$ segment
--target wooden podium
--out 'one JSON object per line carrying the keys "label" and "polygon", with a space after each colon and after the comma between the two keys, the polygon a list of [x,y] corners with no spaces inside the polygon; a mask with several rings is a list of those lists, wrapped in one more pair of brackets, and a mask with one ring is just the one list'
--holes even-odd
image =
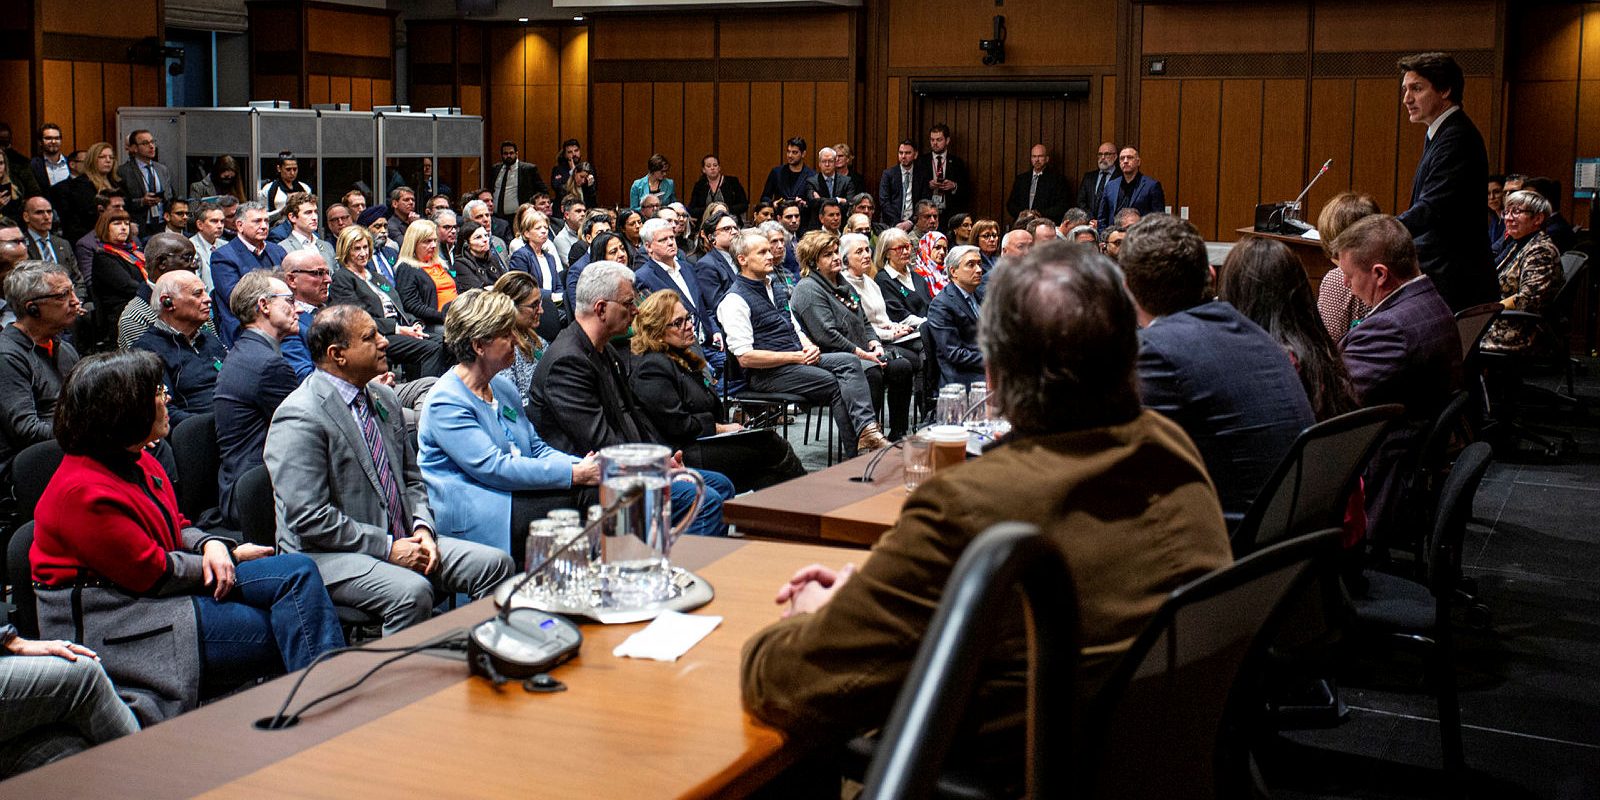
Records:
{"label": "wooden podium", "polygon": [[1259,232],[1250,227],[1243,227],[1235,230],[1242,237],[1254,237],[1274,240],[1286,244],[1299,259],[1311,284],[1313,297],[1318,295],[1322,276],[1335,266],[1324,252],[1320,241],[1278,234]]}

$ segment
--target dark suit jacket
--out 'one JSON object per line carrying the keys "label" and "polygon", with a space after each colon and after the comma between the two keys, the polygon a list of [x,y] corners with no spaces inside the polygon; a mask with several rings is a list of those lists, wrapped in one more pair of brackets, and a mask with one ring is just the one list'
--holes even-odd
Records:
{"label": "dark suit jacket", "polygon": [[978,318],[954,284],[950,284],[928,304],[923,335],[932,338],[930,344],[936,357],[941,376],[941,384],[958,383],[964,384],[985,380],[985,368],[982,354],[978,347],[977,332]]}
{"label": "dark suit jacket", "polygon": [[[52,187],[50,191],[50,199],[60,218],[64,234],[67,239],[75,242],[86,234],[93,232],[97,221],[95,202],[96,190],[88,178],[80,175],[72,177]],[[117,192],[122,187],[114,187]]]}
{"label": "dark suit jacket", "polygon": [[[878,196],[878,212],[882,221],[888,225],[894,225],[902,221],[902,201],[904,189],[902,182],[902,170],[897,162],[882,173],[879,183]],[[911,190],[913,211],[916,203],[931,198],[931,192],[927,184],[932,178],[930,169],[920,160],[913,164],[913,185]]]}
{"label": "dark suit jacket", "polygon": [[525,272],[533,276],[536,282],[543,286],[545,273],[549,273],[551,292],[561,292],[565,298],[566,275],[558,258],[542,252],[535,252],[532,247],[525,246],[510,255],[507,269]]}
{"label": "dark suit jacket", "polygon": [[651,260],[635,271],[634,283],[641,302],[651,292],[666,290],[675,292],[686,308],[695,318],[697,339],[704,346],[709,346],[711,337],[720,332],[715,313],[715,305],[706,300],[700,288],[700,283],[694,268],[679,262],[678,267],[682,277],[689,290],[689,294],[685,294],[672,279],[655,261]]}
{"label": "dark suit jacket", "polygon": [[854,184],[849,180],[849,176],[843,176],[836,173],[831,179],[831,191],[824,185],[825,179],[819,172],[812,175],[808,180],[806,189],[808,201],[813,209],[817,208],[821,200],[829,198],[837,198],[847,202],[851,194],[851,189]]}
{"label": "dark suit jacket", "polygon": [[[73,245],[61,236],[52,234],[47,238],[54,252],[56,262],[66,268],[73,281],[75,291],[81,300],[88,300],[87,290]],[[31,230],[24,228],[24,237],[27,243],[28,259],[42,260],[43,256]]]}
{"label": "dark suit jacket", "polygon": [[1098,208],[1095,213],[1102,230],[1112,225],[1112,221],[1120,207],[1127,206],[1137,210],[1143,215],[1165,211],[1164,192],[1159,181],[1141,173],[1137,177],[1130,201],[1124,204],[1120,198],[1123,179],[1120,171],[1107,184],[1101,196]]}
{"label": "dark suit jacket", "polygon": [[1064,177],[1051,171],[1041,173],[1033,205],[1028,206],[1028,195],[1032,177],[1032,170],[1017,175],[1006,207],[1007,213],[1014,217],[1031,207],[1051,221],[1059,221],[1065,213],[1071,195]]}
{"label": "dark suit jacket", "polygon": [[258,258],[248,247],[243,239],[237,238],[212,252],[210,264],[214,287],[212,294],[214,321],[222,343],[230,348],[240,328],[240,322],[233,315],[228,305],[233,289],[243,274],[258,268],[273,268],[281,264],[287,253],[279,244],[266,242],[262,256]]}
{"label": "dark suit jacket", "polygon": [[607,342],[602,353],[594,348],[580,325],[569,325],[552,341],[539,361],[531,388],[528,412],[540,435],[550,446],[567,453],[585,453],[616,444],[657,441],[659,437],[643,414],[629,384],[626,363],[613,345]]}
{"label": "dark suit jacket", "polygon": [[329,289],[329,305],[346,304],[354,305],[368,312],[373,319],[380,333],[387,337],[393,335],[397,326],[414,324],[415,320],[405,310],[403,301],[398,289],[385,283],[380,276],[374,275],[377,283],[389,289],[386,293],[399,314],[399,320],[384,316],[382,300],[367,282],[362,280],[346,269],[341,268],[333,272]]}
{"label": "dark suit jacket", "polygon": [[1480,212],[1488,172],[1486,151],[1480,132],[1461,109],[1443,120],[1432,141],[1425,148],[1414,175],[1411,207],[1397,216],[1412,234],[1421,270],[1432,278],[1439,293],[1454,311],[1499,299],[1497,278],[1481,243],[1485,239],[1487,222]]}
{"label": "dark suit jacket", "polygon": [[[517,205],[530,202],[534,194],[541,192],[549,193],[549,189],[535,164],[517,161]],[[498,162],[492,167],[489,181],[486,188],[496,193],[496,214],[500,216],[508,216],[516,212],[516,205],[506,209],[499,206],[498,188],[501,173],[505,168],[504,162]]]}
{"label": "dark suit jacket", "polygon": [[715,310],[732,285],[738,273],[729,262],[728,257],[719,251],[705,253],[696,263],[694,271],[701,295],[714,315]]}
{"label": "dark suit jacket", "polygon": [[248,329],[241,333],[224,362],[213,393],[213,412],[216,418],[217,442],[221,457],[219,476],[220,506],[225,523],[238,527],[237,509],[233,503],[232,492],[238,480],[250,469],[263,463],[263,450],[270,421],[278,406],[300,384],[294,370],[283,358],[279,343],[254,330]]}
{"label": "dark suit jacket", "polygon": [[[946,194],[946,205],[942,213],[942,218],[954,213],[969,211],[974,188],[971,184],[969,175],[964,160],[947,150],[945,154],[946,158],[945,178],[957,184],[955,191]],[[934,176],[932,151],[922,152],[915,165],[925,169],[928,176],[926,180],[932,180]]]}
{"label": "dark suit jacket", "polygon": [[1139,333],[1138,373],[1143,404],[1177,422],[1196,444],[1215,483],[1225,516],[1232,525],[1241,519],[1301,431],[1316,421],[1299,377],[1285,350],[1267,333],[1226,302],[1214,301],[1157,319]]}
{"label": "dark suit jacket", "polygon": [[1345,335],[1339,344],[1357,399],[1364,407],[1396,402],[1405,405],[1404,419],[1381,442],[1368,469],[1366,489],[1369,537],[1382,537],[1393,523],[1404,470],[1400,469],[1413,442],[1420,436],[1460,383],[1461,351],[1459,333],[1449,307],[1429,277],[1401,287]]}
{"label": "dark suit jacket", "polygon": [[425,272],[410,264],[400,263],[395,266],[396,288],[402,299],[404,311],[425,325],[443,325],[445,313],[439,309],[437,285]]}
{"label": "dark suit jacket", "polygon": [[[49,180],[48,167],[42,155],[35,155],[30,161],[30,171],[39,193],[47,195],[53,187]],[[69,170],[68,178],[62,181],[68,180],[72,177]]]}
{"label": "dark suit jacket", "polygon": [[[144,171],[133,159],[119,165],[117,172],[122,183],[130,217],[143,229],[148,229],[153,223],[158,229],[164,225],[163,221],[147,224],[148,207],[144,204],[144,195],[148,192]],[[173,186],[170,169],[160,161],[150,163],[159,185],[156,192],[160,195],[162,203],[170,203],[177,194]]]}
{"label": "dark suit jacket", "polygon": [[[1103,191],[1096,192],[1096,185],[1099,179],[1099,169],[1087,172],[1082,176],[1076,198],[1076,206],[1092,216],[1097,213],[1099,196]],[[1114,165],[1111,172],[1107,179],[1107,183],[1122,178]]]}
{"label": "dark suit jacket", "polygon": [[669,447],[684,450],[686,463],[699,461],[699,437],[716,434],[715,424],[722,419],[722,406],[715,393],[708,388],[700,376],[686,371],[671,361],[665,353],[655,352],[637,356],[634,361],[631,379],[632,387],[646,415]]}
{"label": "dark suit jacket", "polygon": [[887,316],[891,321],[899,322],[910,315],[926,318],[931,299],[926,280],[913,271],[911,274],[913,289],[909,291],[901,283],[890,276],[887,269],[882,269],[875,277],[883,297]]}
{"label": "dark suit jacket", "polygon": [[[729,208],[730,213],[742,220],[749,206],[748,194],[738,179],[732,176],[724,175],[721,190],[725,203]],[[709,183],[703,173],[693,186],[688,208],[692,217],[696,220],[702,220],[706,207],[710,204],[709,195]]]}

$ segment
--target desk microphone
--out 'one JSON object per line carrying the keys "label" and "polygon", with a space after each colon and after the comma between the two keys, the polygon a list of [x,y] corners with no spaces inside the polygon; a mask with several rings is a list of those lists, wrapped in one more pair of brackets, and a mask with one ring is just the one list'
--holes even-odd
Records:
{"label": "desk microphone", "polygon": [[[1298,212],[1302,202],[1316,182],[1330,169],[1333,159],[1330,158],[1325,162],[1296,199],[1287,207]],[[1291,217],[1286,213],[1281,221],[1286,225],[1290,225],[1303,231],[1312,229],[1312,226],[1298,219]]]}
{"label": "desk microphone", "polygon": [[[861,475],[849,478],[850,482],[867,483],[874,483],[873,475],[879,463],[890,451],[900,449],[905,441],[902,439],[879,451],[868,462]],[[987,404],[988,397],[986,395],[968,406],[959,417],[957,423],[965,423],[968,419],[978,408]],[[915,428],[911,433],[914,434],[930,426],[931,420]]]}
{"label": "desk microphone", "polygon": [[582,642],[582,635],[577,626],[565,618],[532,608],[514,606],[514,598],[532,580],[568,551],[581,543],[586,546],[591,534],[621,511],[640,502],[645,494],[644,487],[636,483],[625,490],[577,535],[560,544],[540,563],[527,571],[514,586],[496,616],[471,628],[467,642],[467,657],[470,673],[490,680],[498,687],[510,679],[526,679],[541,674],[575,656]]}

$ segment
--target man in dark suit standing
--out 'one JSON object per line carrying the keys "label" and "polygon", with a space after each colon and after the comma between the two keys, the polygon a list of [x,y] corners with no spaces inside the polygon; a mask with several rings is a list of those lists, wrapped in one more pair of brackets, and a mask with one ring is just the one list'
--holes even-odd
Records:
{"label": "man in dark suit standing", "polygon": [[1288,354],[1271,336],[1227,302],[1213,299],[1214,270],[1210,267],[1204,241],[1191,223],[1160,213],[1146,218],[1130,228],[1121,249],[1120,263],[1142,327],[1139,336],[1138,374],[1143,404],[1177,422],[1195,443],[1216,486],[1229,527],[1238,524],[1300,432],[1316,422],[1307,397]]}
{"label": "man in dark suit standing", "polygon": [[1097,168],[1083,174],[1078,191],[1076,205],[1092,215],[1096,212],[1099,199],[1108,183],[1117,177],[1117,148],[1113,142],[1102,142],[1097,149]]}
{"label": "man in dark suit standing", "polygon": [[23,218],[28,259],[61,264],[72,278],[75,290],[81,300],[87,300],[88,294],[73,247],[67,240],[52,231],[55,215],[49,200],[42,196],[35,196],[25,200]]}
{"label": "man in dark suit standing", "polygon": [[1036,144],[1031,148],[1029,158],[1031,170],[1017,176],[1006,206],[1007,213],[1014,218],[1024,210],[1033,209],[1052,221],[1059,220],[1065,214],[1070,194],[1064,178],[1057,173],[1045,171],[1050,159],[1047,148],[1042,144]]}
{"label": "man in dark suit standing", "polygon": [[1482,137],[1460,106],[1465,77],[1460,67],[1450,55],[1434,52],[1402,58],[1397,65],[1403,72],[1402,101],[1411,122],[1427,125],[1427,143],[1414,175],[1411,207],[1397,216],[1413,237],[1420,269],[1429,276],[1454,311],[1499,299],[1497,280],[1481,242],[1487,237],[1487,222],[1481,210],[1488,172],[1486,151]]}
{"label": "man in dark suit standing", "polygon": [[916,204],[931,197],[931,173],[923,162],[918,159],[916,143],[911,139],[901,140],[897,150],[897,165],[890,167],[883,172],[879,182],[878,199],[879,213],[883,224],[896,226],[904,230],[909,230],[913,223]]}
{"label": "man in dark suit standing", "polygon": [[130,158],[117,169],[127,198],[127,207],[131,217],[138,224],[141,235],[147,237],[161,231],[165,224],[164,216],[167,204],[175,197],[169,168],[156,160],[157,145],[153,132],[139,128],[130,134],[127,142]]}
{"label": "man in dark suit standing", "polygon": [[1120,179],[1109,180],[1100,197],[1095,213],[1100,229],[1108,228],[1113,224],[1116,213],[1124,208],[1134,208],[1141,216],[1165,211],[1164,193],[1159,181],[1141,173],[1142,159],[1136,147],[1123,147],[1118,156]]}
{"label": "man in dark suit standing", "polygon": [[491,170],[490,181],[495,216],[510,222],[521,204],[529,202],[536,193],[548,193],[548,188],[535,164],[519,161],[518,146],[510,140],[501,142],[500,149],[502,160]]}
{"label": "man in dark suit standing", "polygon": [[300,334],[300,326],[289,287],[269,270],[254,270],[239,278],[231,300],[231,310],[243,327],[216,379],[213,398],[220,462],[218,478],[221,514],[226,525],[238,530],[240,523],[232,490],[245,472],[264,463],[263,452],[268,426],[278,406],[301,382],[282,355],[281,342]]}
{"label": "man in dark suit standing", "polygon": [[918,164],[927,172],[930,197],[941,210],[941,222],[953,214],[970,210],[972,187],[964,161],[949,151],[951,140],[951,130],[943,122],[933,125],[929,133],[929,151],[918,158]]}
{"label": "man in dark suit standing", "polygon": [[1405,406],[1403,422],[1385,436],[1368,470],[1366,489],[1369,537],[1383,537],[1383,528],[1391,522],[1401,471],[1397,468],[1413,442],[1420,436],[1460,383],[1461,345],[1452,312],[1431,278],[1420,272],[1416,247],[1401,220],[1385,215],[1374,215],[1359,220],[1328,244],[1353,296],[1374,309],[1339,342],[1356,398],[1364,407],[1397,402]]}

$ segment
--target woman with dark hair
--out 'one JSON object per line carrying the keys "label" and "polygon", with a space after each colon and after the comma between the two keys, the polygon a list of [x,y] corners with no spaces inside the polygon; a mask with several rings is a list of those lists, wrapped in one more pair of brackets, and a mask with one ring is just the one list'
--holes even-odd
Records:
{"label": "woman with dark hair", "polygon": [[428,488],[438,533],[484,544],[509,553],[521,564],[525,541],[520,541],[530,522],[552,509],[576,505],[573,487],[599,484],[598,459],[576,457],[556,450],[543,442],[525,412],[520,393],[503,374],[511,366],[522,342],[517,304],[505,293],[470,289],[453,303],[446,317],[444,341],[458,364],[442,376],[430,391],[420,418],[418,464]]}
{"label": "woman with dark hair", "polygon": [[567,270],[565,275],[566,297],[575,298],[577,285],[585,268],[590,264],[600,261],[612,261],[632,268],[627,240],[621,234],[610,231],[603,231],[595,236],[589,243],[588,250],[583,257],[574,261]]}
{"label": "woman with dark hair", "polygon": [[168,434],[167,394],[159,359],[144,350],[95,355],[79,362],[62,389],[53,430],[66,455],[39,501],[31,556],[32,576],[37,585],[40,629],[49,636],[75,637],[101,654],[107,672],[123,691],[136,697],[131,704],[143,722],[156,721],[197,706],[202,698],[260,677],[305,668],[320,654],[345,644],[337,617],[314,562],[302,554],[273,555],[273,548],[237,542],[194,528],[179,510],[169,476],[146,448]]}
{"label": "woman with dark hair", "polygon": [[1002,234],[996,221],[987,219],[979,219],[973,225],[972,244],[978,247],[984,270],[987,273],[994,268],[1000,257],[1000,246]]}
{"label": "woman with dark hair", "polygon": [[466,220],[460,230],[458,255],[454,265],[456,272],[455,277],[459,287],[464,290],[475,288],[490,288],[508,269],[504,258],[493,247],[492,231],[473,220]]}
{"label": "woman with dark hair", "polygon": [[670,164],[667,158],[661,154],[657,153],[650,156],[647,163],[647,174],[633,182],[630,188],[629,208],[639,210],[645,197],[649,195],[658,195],[660,202],[660,206],[664,207],[678,201],[673,180],[667,176],[670,169]]}
{"label": "woman with dark hair", "polygon": [[231,155],[223,155],[216,159],[207,175],[200,180],[191,183],[189,190],[189,197],[203,199],[227,195],[236,198],[240,203],[247,200],[243,188],[244,182],[240,177],[237,163]]}
{"label": "woman with dark hair", "polygon": [[[631,347],[636,357],[632,368],[632,386],[644,411],[669,447],[682,451],[685,465],[727,474],[739,492],[761,489],[806,474],[790,444],[772,430],[745,430],[741,424],[724,422],[724,409],[715,391],[707,363],[695,348],[694,318],[683,305],[676,292],[662,291],[653,293],[639,305]],[[741,435],[715,438],[704,438],[733,432]]]}
{"label": "woman with dark hair", "polygon": [[509,379],[517,389],[525,407],[530,398],[531,386],[539,359],[548,343],[565,326],[558,322],[547,326],[544,321],[548,318],[555,318],[561,313],[553,308],[547,310],[548,299],[544,297],[537,280],[527,273],[519,271],[510,271],[497,280],[491,290],[511,298],[517,313],[516,324],[517,341],[512,363],[502,371],[501,376]]}
{"label": "woman with dark hair", "polygon": [[737,216],[742,216],[749,206],[749,200],[744,188],[738,178],[724,174],[718,156],[708,153],[702,160],[702,175],[693,186],[688,211],[696,219],[708,218],[710,205],[723,202],[727,211]]}
{"label": "woman with dark hair", "polygon": [[1334,343],[1320,323],[1312,297],[1309,281],[1299,260],[1286,245],[1269,239],[1247,238],[1234,246],[1223,264],[1219,296],[1274,337],[1288,353],[1298,372],[1316,419],[1320,421],[1354,410],[1357,405],[1350,383],[1350,377]]}
{"label": "woman with dark hair", "polygon": [[96,329],[109,332],[114,338],[119,317],[129,301],[143,292],[148,296],[150,280],[145,256],[134,237],[135,227],[128,213],[123,209],[111,208],[102,214],[95,226],[95,231],[101,247],[95,252],[89,274],[93,274],[92,295],[96,305]]}
{"label": "woman with dark hair", "polygon": [[627,259],[617,262],[635,268],[645,262],[646,257],[643,247],[640,231],[645,220],[639,212],[631,209],[619,209],[617,221],[612,230],[618,232],[623,238],[627,247]]}
{"label": "woman with dark hair", "polygon": [[950,247],[965,245],[970,246],[976,246],[974,235],[975,218],[971,215],[966,213],[958,213],[951,216],[946,224],[946,229],[949,233],[949,237],[951,241]]}
{"label": "woman with dark hair", "polygon": [[889,426],[888,438],[895,441],[904,436],[908,425],[912,382],[917,363],[897,352],[886,350],[865,316],[861,296],[853,286],[841,277],[844,265],[838,237],[820,230],[804,234],[796,248],[803,276],[793,289],[790,302],[794,317],[806,335],[823,353],[836,352],[852,353],[861,361],[872,393],[873,408],[881,408],[886,386],[888,394]]}
{"label": "woman with dark hair", "polygon": [[749,210],[749,227],[756,227],[765,222],[775,220],[775,206],[769,201],[760,200],[752,203]]}

